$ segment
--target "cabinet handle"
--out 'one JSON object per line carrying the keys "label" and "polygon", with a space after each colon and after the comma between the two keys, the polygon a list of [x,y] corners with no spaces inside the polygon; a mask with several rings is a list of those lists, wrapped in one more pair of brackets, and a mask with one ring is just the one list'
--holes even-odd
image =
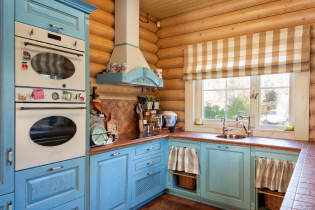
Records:
{"label": "cabinet handle", "polygon": [[225,149],[229,148],[228,147],[222,146],[218,146],[218,148]]}
{"label": "cabinet handle", "polygon": [[148,163],[146,164],[148,165],[153,164],[155,162],[150,162]]}
{"label": "cabinet handle", "polygon": [[59,30],[63,30],[63,28],[52,24],[49,24],[50,27],[55,28]]}
{"label": "cabinet handle", "polygon": [[114,153],[116,154],[111,154],[111,156],[115,156],[121,154],[119,153]]}
{"label": "cabinet handle", "polygon": [[11,166],[12,164],[12,149],[11,146],[8,152],[8,161]]}
{"label": "cabinet handle", "polygon": [[150,151],[148,150],[153,150],[155,148],[149,148],[146,150]]}
{"label": "cabinet handle", "polygon": [[12,210],[12,201],[10,201],[10,203],[8,205],[8,209],[11,210]]}
{"label": "cabinet handle", "polygon": [[63,166],[57,166],[59,167],[51,168],[47,171],[52,171],[57,170],[63,168]]}
{"label": "cabinet handle", "polygon": [[150,175],[154,173],[155,172],[149,172],[151,173],[147,173],[147,175]]}

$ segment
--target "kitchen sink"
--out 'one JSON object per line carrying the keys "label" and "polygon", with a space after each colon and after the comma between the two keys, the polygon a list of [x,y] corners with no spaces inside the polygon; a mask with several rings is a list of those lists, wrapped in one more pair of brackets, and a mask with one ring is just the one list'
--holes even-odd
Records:
{"label": "kitchen sink", "polygon": [[226,135],[221,135],[215,136],[219,138],[232,139],[242,139],[247,137],[243,135],[238,135],[228,134]]}

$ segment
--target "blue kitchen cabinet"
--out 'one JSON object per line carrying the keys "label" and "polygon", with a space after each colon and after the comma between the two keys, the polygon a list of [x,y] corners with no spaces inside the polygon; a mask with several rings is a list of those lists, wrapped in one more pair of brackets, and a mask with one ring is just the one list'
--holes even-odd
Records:
{"label": "blue kitchen cabinet", "polygon": [[108,152],[96,155],[90,156],[90,210],[96,210],[119,209],[121,210],[130,209],[131,205],[131,199],[130,176],[129,168],[130,160],[130,153],[131,147]]}
{"label": "blue kitchen cabinet", "polygon": [[26,209],[37,210],[50,209],[84,196],[85,180],[85,157],[84,157],[63,161],[34,168],[23,170],[16,172],[15,191],[16,209],[21,210]]}
{"label": "blue kitchen cabinet", "polygon": [[14,139],[14,125],[15,127],[14,118],[14,1],[10,0],[0,0],[0,63],[0,133],[0,195],[8,194],[14,191]]}
{"label": "blue kitchen cabinet", "polygon": [[201,170],[201,197],[206,199],[232,207],[244,209],[250,209],[250,148],[246,147],[227,145],[207,143],[201,142],[201,156],[200,160]]}
{"label": "blue kitchen cabinet", "polygon": [[51,210],[84,210],[85,208],[85,199],[86,198],[83,197],[79,198],[64,204],[54,208],[50,209]]}
{"label": "blue kitchen cabinet", "polygon": [[85,39],[85,14],[82,12],[54,0],[15,0],[15,19],[16,21],[31,25],[62,34],[77,38],[83,40]]}
{"label": "blue kitchen cabinet", "polygon": [[13,210],[18,208],[15,208],[14,201],[14,193],[9,193],[11,194],[8,194],[0,196],[0,209],[3,210]]}

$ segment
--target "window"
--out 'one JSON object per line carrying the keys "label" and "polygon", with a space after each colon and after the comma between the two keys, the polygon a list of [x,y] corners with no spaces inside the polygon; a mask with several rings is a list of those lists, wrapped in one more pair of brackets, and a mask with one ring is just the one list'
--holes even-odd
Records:
{"label": "window", "polygon": [[[202,117],[205,123],[213,125],[220,124],[220,122],[214,122],[215,120],[219,120],[224,117],[228,121],[235,121],[238,115],[247,116],[250,114],[252,116],[257,116],[256,126],[276,127],[282,127],[290,118],[290,76],[289,72],[284,74],[279,74],[255,76],[202,80]],[[250,100],[250,92],[258,93],[256,100]],[[234,123],[230,123],[231,126]]]}

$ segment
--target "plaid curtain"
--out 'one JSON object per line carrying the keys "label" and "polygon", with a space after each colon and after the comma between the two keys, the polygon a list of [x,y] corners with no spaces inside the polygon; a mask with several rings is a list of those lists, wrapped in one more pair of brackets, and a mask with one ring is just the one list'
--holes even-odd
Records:
{"label": "plaid curtain", "polygon": [[184,80],[192,80],[218,78],[236,77],[256,75],[296,72],[309,71],[310,65],[310,25],[304,25],[264,32],[212,41],[185,46],[184,51]]}

